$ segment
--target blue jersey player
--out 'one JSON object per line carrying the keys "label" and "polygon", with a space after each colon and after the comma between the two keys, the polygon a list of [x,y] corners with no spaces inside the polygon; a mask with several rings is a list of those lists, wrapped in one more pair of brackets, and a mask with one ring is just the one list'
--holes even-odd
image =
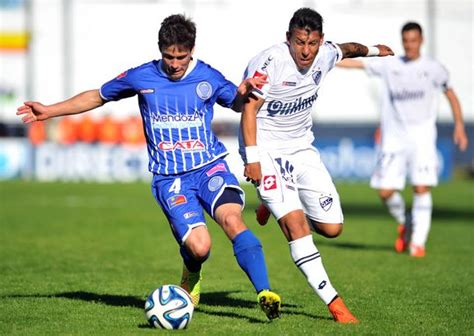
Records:
{"label": "blue jersey player", "polygon": [[17,112],[25,123],[44,120],[54,117],[82,113],[98,107],[110,101],[115,101],[137,95],[144,128],[149,159],[149,170],[153,175],[152,192],[169,221],[174,236],[179,245],[184,264],[181,286],[189,292],[196,306],[200,300],[201,266],[210,255],[211,239],[205,223],[204,210],[220,225],[232,243],[237,262],[250,279],[258,295],[257,300],[270,320],[280,316],[280,297],[270,289],[263,252],[259,241],[243,222],[241,212],[244,200],[244,193],[225,161],[226,149],[211,130],[214,103],[239,111],[246,96],[257,85],[262,85],[261,80],[247,79],[237,87],[216,70],[203,62],[192,58],[196,34],[195,23],[181,15],[172,15],[163,20],[159,33],[158,45],[162,58],[128,70],[106,83],[99,89],[86,91],[64,101],[50,105],[29,101],[19,108]]}

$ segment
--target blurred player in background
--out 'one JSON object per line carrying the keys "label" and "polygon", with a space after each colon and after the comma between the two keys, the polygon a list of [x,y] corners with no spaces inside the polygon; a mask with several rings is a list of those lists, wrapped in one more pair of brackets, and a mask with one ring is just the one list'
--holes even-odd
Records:
{"label": "blurred player in background", "polygon": [[394,55],[391,49],[382,45],[367,47],[357,43],[336,44],[324,41],[322,16],[310,8],[301,8],[295,12],[289,24],[286,40],[263,51],[250,61],[245,73],[245,78],[265,78],[268,82],[255,89],[242,110],[240,149],[245,165],[245,177],[257,186],[257,191],[263,203],[257,210],[257,218],[262,225],[266,223],[270,211],[277,220],[288,242],[292,258],[311,286],[328,307],[335,320],[340,323],[357,323],[358,321],[347,308],[332,285],[322,263],[320,254],[313,241],[310,228],[325,237],[337,237],[342,231],[343,216],[338,194],[330,176],[321,160],[318,150],[313,146],[314,136],[312,130],[312,107],[318,95],[318,91],[324,78],[337,62],[346,57]]}
{"label": "blurred player in background", "polygon": [[[438,184],[438,163],[436,145],[437,132],[436,127],[437,104],[439,92],[443,91],[450,104],[455,124],[453,136],[454,143],[463,151],[467,148],[468,143],[459,101],[449,82],[448,72],[441,64],[434,60],[421,55],[420,51],[423,41],[422,27],[417,23],[409,22],[402,27],[401,35],[405,56],[373,60],[365,62],[357,60],[345,60],[337,65],[343,67],[364,68],[369,75],[379,76],[384,81],[384,90],[381,117],[381,149],[375,171],[371,179],[371,186],[379,191],[379,195],[398,224],[398,236],[395,242],[395,250],[400,253],[409,248],[411,257],[425,257],[425,246],[431,225],[432,199],[430,188]],[[407,218],[405,211],[405,202],[400,192],[404,188],[407,174],[410,178],[414,194],[411,215],[412,227],[411,240],[406,228]]]}
{"label": "blurred player in background", "polygon": [[17,113],[25,123],[89,111],[106,103],[137,95],[143,123],[149,158],[149,171],[153,173],[152,192],[168,219],[174,236],[179,244],[184,264],[181,284],[191,295],[194,305],[198,304],[200,296],[201,267],[210,254],[211,240],[205,221],[204,210],[220,225],[232,243],[237,262],[250,279],[258,294],[257,300],[269,319],[280,317],[280,297],[271,291],[262,247],[256,236],[247,228],[242,219],[241,212],[244,203],[244,193],[225,161],[227,150],[211,130],[214,103],[240,111],[245,96],[257,84],[265,81],[252,79],[244,80],[238,88],[216,70],[199,60],[193,59],[196,32],[195,23],[181,15],[172,15],[165,19],[160,27],[158,44],[162,58],[128,70],[106,83],[99,89],[87,91],[59,103],[48,105],[30,101],[19,107]]}

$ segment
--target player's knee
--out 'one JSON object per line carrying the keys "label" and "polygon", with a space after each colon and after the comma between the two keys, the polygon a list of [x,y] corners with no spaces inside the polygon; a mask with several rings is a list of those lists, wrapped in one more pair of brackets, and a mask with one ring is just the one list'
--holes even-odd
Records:
{"label": "player's knee", "polygon": [[335,238],[339,236],[342,232],[343,230],[343,226],[341,223],[337,224],[322,223],[318,223],[314,224],[313,222],[313,226],[316,232],[321,235],[327,238]]}
{"label": "player's knee", "polygon": [[193,247],[191,251],[194,260],[195,259],[197,261],[201,262],[201,263],[208,259],[210,252],[210,243],[209,245],[205,244],[198,244],[194,246]]}
{"label": "player's knee", "polygon": [[380,189],[378,192],[379,196],[382,200],[386,200],[390,198],[393,195],[394,191],[395,190],[384,189]]}

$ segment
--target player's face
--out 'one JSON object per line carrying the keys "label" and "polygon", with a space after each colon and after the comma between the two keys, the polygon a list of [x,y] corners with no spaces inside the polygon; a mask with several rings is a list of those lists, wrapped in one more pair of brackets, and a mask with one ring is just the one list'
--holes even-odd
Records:
{"label": "player's face", "polygon": [[289,45],[291,54],[299,70],[305,70],[309,68],[312,64],[319,50],[320,45],[323,43],[323,34],[321,34],[317,31],[308,31],[304,29],[295,29],[287,33],[287,41]]}
{"label": "player's face", "polygon": [[416,30],[409,30],[402,33],[402,42],[406,57],[410,60],[417,59],[420,55],[420,51],[423,40],[423,38],[419,31],[415,29]]}
{"label": "player's face", "polygon": [[193,51],[178,45],[173,45],[161,50],[163,63],[162,64],[163,69],[169,77],[173,80],[178,80],[182,78],[186,71],[192,58]]}

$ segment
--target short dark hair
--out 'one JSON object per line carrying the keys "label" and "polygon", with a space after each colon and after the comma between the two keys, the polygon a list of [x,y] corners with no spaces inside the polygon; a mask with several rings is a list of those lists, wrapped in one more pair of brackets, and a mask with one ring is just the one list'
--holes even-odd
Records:
{"label": "short dark hair", "polygon": [[318,31],[321,35],[323,32],[323,19],[321,15],[313,9],[309,8],[299,8],[293,15],[289,23],[288,33],[292,33],[293,29],[304,29],[309,32],[314,31]]}
{"label": "short dark hair", "polygon": [[169,16],[163,20],[161,27],[158,34],[158,44],[160,51],[161,51],[173,45],[178,45],[191,50],[194,48],[196,36],[196,26],[194,22],[184,16],[184,15],[178,14]]}
{"label": "short dark hair", "polygon": [[421,35],[423,34],[421,25],[416,22],[408,22],[404,24],[401,31],[402,34],[407,31],[413,30],[417,30],[420,34]]}

